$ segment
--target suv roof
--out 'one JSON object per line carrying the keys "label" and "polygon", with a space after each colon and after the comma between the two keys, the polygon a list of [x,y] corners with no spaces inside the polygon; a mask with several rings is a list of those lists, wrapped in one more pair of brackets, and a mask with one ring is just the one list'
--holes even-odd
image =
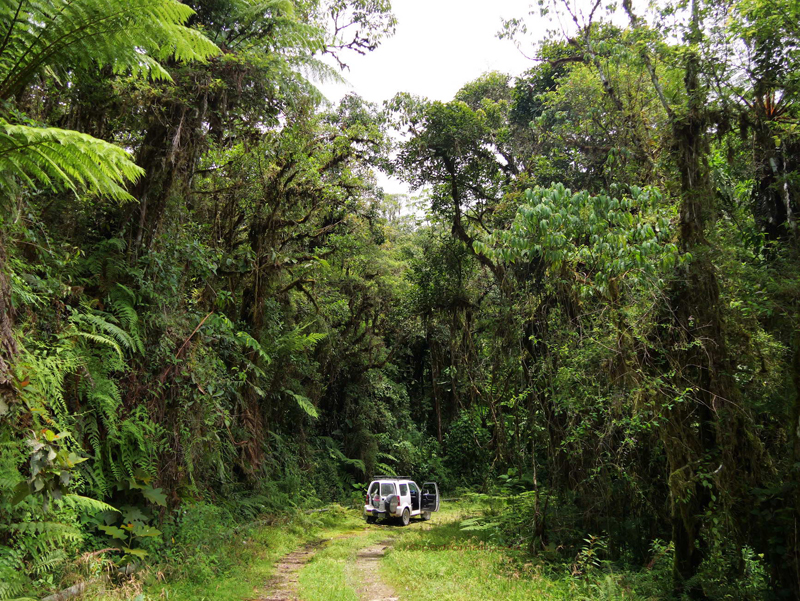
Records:
{"label": "suv roof", "polygon": [[377,475],[373,477],[373,481],[378,480],[410,480],[412,479],[408,476],[397,476],[381,475]]}

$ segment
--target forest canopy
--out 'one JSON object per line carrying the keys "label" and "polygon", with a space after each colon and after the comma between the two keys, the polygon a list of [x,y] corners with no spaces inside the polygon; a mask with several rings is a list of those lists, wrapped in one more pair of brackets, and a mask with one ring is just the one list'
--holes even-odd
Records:
{"label": "forest canopy", "polygon": [[[381,106],[351,94],[332,104],[317,88],[392,35],[396,22],[388,0],[0,0],[0,600],[54,591],[80,554],[111,552],[115,566],[171,558],[187,507],[214,507],[236,524],[267,514],[328,503],[360,504],[365,484],[377,473],[435,479],[446,492],[512,497],[515,509],[482,526],[535,562],[571,562],[585,540],[602,540],[603,559],[638,574],[627,598],[788,599],[800,596],[800,277],[797,215],[800,190],[800,2],[764,0],[586,3],[546,0],[500,32],[531,56],[530,69],[519,76],[487,72],[444,103],[401,91]],[[414,190],[416,204],[380,189],[376,172],[400,178]],[[563,27],[530,44],[527,29],[555,13]],[[653,566],[669,561],[662,580]]]}

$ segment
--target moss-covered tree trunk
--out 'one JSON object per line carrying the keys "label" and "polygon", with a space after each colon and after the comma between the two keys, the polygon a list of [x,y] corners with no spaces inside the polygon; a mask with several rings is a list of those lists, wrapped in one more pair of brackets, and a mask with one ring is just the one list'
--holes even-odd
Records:
{"label": "moss-covered tree trunk", "polygon": [[700,82],[700,61],[698,45],[701,41],[699,0],[692,0],[691,18],[686,39],[689,47],[686,53],[684,82],[686,95],[685,106],[670,114],[675,157],[680,179],[680,212],[679,239],[682,252],[691,257],[682,268],[669,292],[670,336],[669,358],[675,375],[673,388],[678,398],[667,398],[664,413],[667,421],[661,433],[669,464],[669,483],[672,523],[672,536],[675,549],[673,572],[675,588],[691,598],[705,598],[702,590],[693,580],[702,562],[701,519],[710,502],[710,491],[700,483],[703,472],[708,473],[708,459],[716,454],[717,438],[715,419],[720,399],[726,399],[731,391],[725,381],[726,353],[719,302],[719,286],[705,233],[713,221],[713,196],[709,176],[706,95]]}
{"label": "moss-covered tree trunk", "polygon": [[[14,389],[11,382],[12,375],[11,371],[13,363],[19,351],[13,329],[13,308],[11,302],[11,288],[6,271],[7,261],[5,248],[2,240],[0,240],[0,402],[4,402],[4,397],[10,397],[13,393]],[[5,411],[0,411],[1,415]]]}

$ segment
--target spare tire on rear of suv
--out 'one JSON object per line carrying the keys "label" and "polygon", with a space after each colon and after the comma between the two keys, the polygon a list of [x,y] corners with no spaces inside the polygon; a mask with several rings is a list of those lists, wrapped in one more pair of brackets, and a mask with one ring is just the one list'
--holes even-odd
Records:
{"label": "spare tire on rear of suv", "polygon": [[393,516],[396,512],[399,504],[399,497],[393,494],[388,496],[385,500],[385,507],[389,514]]}

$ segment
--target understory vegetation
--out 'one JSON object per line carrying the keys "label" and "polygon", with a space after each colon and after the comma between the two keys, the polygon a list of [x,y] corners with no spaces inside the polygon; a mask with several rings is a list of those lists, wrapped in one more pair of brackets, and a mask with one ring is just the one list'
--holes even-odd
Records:
{"label": "understory vegetation", "polygon": [[[546,0],[527,16],[505,22],[500,33],[535,59],[524,75],[486,73],[444,103],[402,92],[379,107],[353,94],[329,103],[316,87],[380,44],[396,27],[389,0],[0,0],[0,600],[38,598],[81,582],[113,589],[119,598],[157,598],[159,582],[191,583],[168,598],[246,598],[245,566],[269,562],[326,529],[351,528],[356,518],[342,510],[299,514],[335,503],[358,508],[371,476],[406,474],[482,506],[454,522],[402,536],[383,572],[400,590],[414,581],[415,599],[439,598],[434,582],[475,583],[466,598],[794,599],[800,597],[800,241],[797,222],[800,188],[800,1],[692,0],[617,3]],[[413,198],[383,193],[376,180],[378,170],[402,179],[416,192]],[[528,27],[560,24],[541,40],[528,43]],[[324,554],[334,570],[354,547]],[[318,593],[312,569],[301,582],[311,597]],[[480,581],[463,570],[504,577]]]}

